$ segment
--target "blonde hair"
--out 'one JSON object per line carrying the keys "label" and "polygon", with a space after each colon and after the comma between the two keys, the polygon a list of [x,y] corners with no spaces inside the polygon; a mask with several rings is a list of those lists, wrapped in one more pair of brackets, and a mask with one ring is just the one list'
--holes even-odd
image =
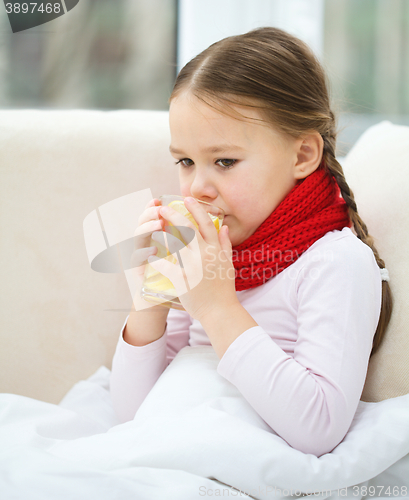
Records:
{"label": "blonde hair", "polygon": [[[339,186],[342,196],[346,203],[356,236],[372,249],[378,265],[381,269],[385,267],[385,263],[380,257],[366,226],[359,215],[353,193],[346,182],[342,167],[335,157],[336,133],[335,116],[331,110],[326,75],[321,65],[307,45],[300,40],[279,29],[271,27],[262,27],[241,35],[228,37],[213,44],[186,64],[177,77],[169,102],[180,94],[187,92],[209,105],[227,114],[238,115],[230,105],[246,106],[258,109],[265,120],[283,133],[297,138],[310,131],[318,131],[323,139],[323,157],[325,168],[332,174]],[[382,280],[382,301],[380,317],[374,337],[371,356],[376,352],[380,345],[390,320],[393,306],[392,293],[388,282]]]}

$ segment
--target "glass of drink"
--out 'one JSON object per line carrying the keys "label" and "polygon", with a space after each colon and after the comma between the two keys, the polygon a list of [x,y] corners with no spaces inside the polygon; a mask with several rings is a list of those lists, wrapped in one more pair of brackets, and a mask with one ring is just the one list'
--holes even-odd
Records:
{"label": "glass of drink", "polygon": [[[174,309],[185,310],[180,302],[174,286],[170,280],[156,270],[147,262],[145,269],[144,279],[141,291],[142,298],[157,305],[159,304]],[[175,244],[169,249],[163,234],[160,242],[151,238],[150,246],[156,246],[158,249],[156,257],[165,259],[174,264],[178,262],[179,250],[189,243],[184,238],[178,228],[173,225],[169,221],[165,220],[165,231],[178,239],[180,243],[179,249]],[[162,206],[169,206],[189,219],[197,229],[198,225],[184,204],[184,197],[176,195],[163,195],[158,198],[161,202]],[[197,200],[206,210],[213,222],[218,233],[222,225],[224,217],[224,210],[203,201]],[[182,268],[184,262],[179,262]]]}

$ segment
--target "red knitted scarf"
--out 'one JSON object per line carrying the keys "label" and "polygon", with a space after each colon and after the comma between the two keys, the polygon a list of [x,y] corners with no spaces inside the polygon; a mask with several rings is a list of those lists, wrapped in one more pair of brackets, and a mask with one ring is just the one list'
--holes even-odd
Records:
{"label": "red knitted scarf", "polygon": [[351,222],[348,215],[348,208],[340,193],[339,187],[332,175],[327,171],[322,163],[318,169],[303,180],[299,180],[285,198],[251,236],[239,245],[233,247],[233,262],[235,269],[235,286],[237,291],[254,288],[261,285],[278,274],[293,263],[316,241],[332,230],[340,230],[346,226],[351,227]]}

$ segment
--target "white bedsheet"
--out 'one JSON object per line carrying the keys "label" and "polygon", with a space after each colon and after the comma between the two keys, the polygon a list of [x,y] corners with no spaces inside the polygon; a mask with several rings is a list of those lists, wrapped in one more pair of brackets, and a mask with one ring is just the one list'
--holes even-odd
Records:
{"label": "white bedsheet", "polygon": [[113,411],[108,390],[110,371],[103,366],[90,378],[75,385],[58,406],[17,395],[0,394],[0,500],[70,499],[127,500],[190,500],[209,497],[266,499],[271,498],[291,498],[315,492],[314,498],[400,498],[408,496],[409,468],[409,395],[376,403],[360,403],[352,425],[343,442],[330,453],[317,458],[294,450],[265,424],[234,386],[216,372],[218,359],[211,345],[183,348],[164,372],[137,412],[133,421],[119,424]]}

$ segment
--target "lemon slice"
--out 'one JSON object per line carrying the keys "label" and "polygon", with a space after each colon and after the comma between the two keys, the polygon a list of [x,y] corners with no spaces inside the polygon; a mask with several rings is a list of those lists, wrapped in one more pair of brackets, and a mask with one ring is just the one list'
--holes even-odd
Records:
{"label": "lemon slice", "polygon": [[145,281],[150,280],[155,276],[161,274],[148,263],[146,266],[145,271],[145,278],[144,276]]}
{"label": "lemon slice", "polygon": [[[175,200],[167,205],[186,217],[194,224],[196,228],[198,228],[198,224],[197,223],[190,212],[189,212],[185,206],[183,201],[181,200]],[[213,216],[212,214],[208,214],[216,228],[218,232],[220,228],[219,224],[219,220],[217,216]]]}
{"label": "lemon slice", "polygon": [[[146,266],[145,273],[145,280],[149,280],[155,276],[162,276],[162,274],[160,273],[155,269],[148,263]],[[173,264],[175,264],[178,262],[176,257],[168,253],[169,254],[165,257],[165,259]]]}
{"label": "lemon slice", "polygon": [[198,225],[192,215],[186,208],[183,201],[181,200],[175,200],[170,203],[169,204],[168,206],[172,208],[176,211],[185,216],[190,221],[194,224],[197,229]]}
{"label": "lemon slice", "polygon": [[[170,234],[174,236],[176,238],[180,240],[182,240],[182,237],[178,229],[175,228],[175,226],[171,225],[168,226]],[[169,253],[168,254],[169,256]]]}
{"label": "lemon slice", "polygon": [[[156,246],[158,250],[155,256],[159,258],[166,258],[166,256],[169,256],[169,253],[165,247],[156,241],[152,239],[151,238],[151,242],[152,246]],[[145,273],[145,280],[148,280],[154,276],[161,274],[156,270],[148,263],[146,264]]]}
{"label": "lemon slice", "polygon": [[172,254],[168,254],[168,256],[164,259],[172,263],[173,264],[177,264],[178,262],[177,258]]}
{"label": "lemon slice", "polygon": [[156,281],[152,280],[150,281],[145,283],[145,286],[148,287],[151,292],[162,292],[166,291],[168,294],[169,290],[175,289],[174,288],[174,287],[170,280],[162,275],[158,275],[161,277]]}

